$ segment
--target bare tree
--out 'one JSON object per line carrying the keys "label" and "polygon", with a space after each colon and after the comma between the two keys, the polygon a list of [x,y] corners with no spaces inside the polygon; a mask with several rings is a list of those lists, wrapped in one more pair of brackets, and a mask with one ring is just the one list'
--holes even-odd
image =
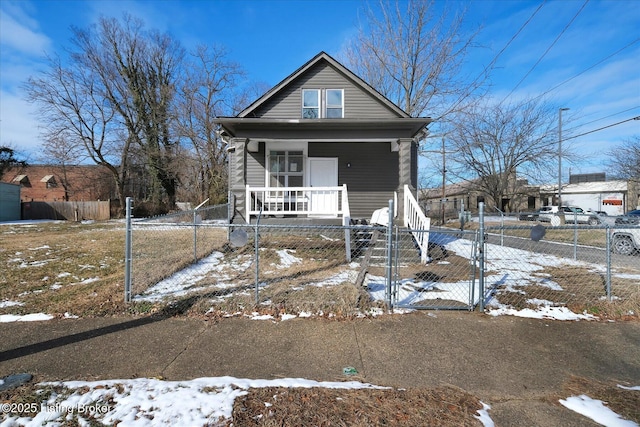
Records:
{"label": "bare tree", "polygon": [[171,133],[171,108],[184,51],[178,42],[168,35],[145,30],[141,20],[125,15],[122,22],[115,19],[100,18],[96,28],[86,30],[74,29],[74,41],[78,49],[73,55],[74,60],[83,66],[93,70],[101,78],[105,98],[124,124],[128,142],[138,145],[145,154],[147,165],[150,169],[152,178],[150,195],[152,204],[159,209],[165,195],[168,209],[174,207],[177,180],[174,163],[177,140]]}
{"label": "bare tree", "polygon": [[[127,180],[130,139],[122,137],[122,130],[115,118],[115,112],[112,107],[106,100],[104,81],[108,76],[102,77],[91,68],[85,67],[72,56],[69,66],[65,67],[59,57],[49,57],[47,68],[36,77],[30,77],[24,85],[28,100],[37,104],[41,124],[45,141],[55,141],[64,136],[66,143],[82,147],[86,155],[93,163],[106,167],[111,173],[114,179],[119,199],[123,201],[125,197],[125,184]],[[121,203],[121,213],[124,213],[124,203]]]}
{"label": "bare tree", "polygon": [[[448,172],[459,178],[468,180],[470,189],[481,192],[491,198],[495,206],[512,210],[523,195],[520,178],[539,179],[541,172],[551,170],[558,158],[556,110],[538,101],[532,100],[515,105],[501,104],[493,104],[487,101],[468,110],[461,116],[449,138],[451,147],[455,153],[452,160],[458,164],[458,168],[449,168]],[[567,152],[563,150],[563,155],[568,156]]]}
{"label": "bare tree", "polygon": [[125,188],[128,183],[132,148],[145,155],[145,162],[139,162],[149,169],[151,190],[148,195],[157,209],[165,199],[168,208],[174,206],[177,180],[174,162],[177,140],[172,134],[171,127],[172,120],[171,109],[183,53],[181,46],[168,35],[145,30],[140,20],[125,16],[121,22],[114,19],[101,18],[97,24],[86,29],[73,28],[73,47],[64,66],[59,58],[51,58],[47,69],[37,77],[30,78],[25,85],[29,100],[38,104],[46,140],[55,141],[62,135],[70,142],[83,146],[90,160],[109,169],[115,180],[122,213],[124,209]]}
{"label": "bare tree", "polygon": [[69,168],[79,165],[86,156],[82,146],[73,142],[62,133],[57,136],[46,140],[43,144],[42,150],[39,157],[42,162],[55,166],[55,174],[56,184],[59,184],[63,187],[64,193],[63,199],[68,202],[73,192],[80,189],[73,188],[73,183],[68,174]]}
{"label": "bare tree", "polygon": [[640,182],[640,135],[635,135],[626,140],[618,147],[607,152],[608,158],[606,164],[610,174],[615,178],[627,180],[636,182]]}
{"label": "bare tree", "polygon": [[190,63],[185,69],[185,78],[180,89],[176,110],[176,127],[178,135],[190,144],[193,150],[194,156],[182,156],[183,180],[192,182],[193,193],[189,197],[196,202],[208,198],[214,203],[221,203],[226,199],[227,177],[226,163],[227,155],[224,143],[218,134],[215,120],[218,116],[235,112],[234,103],[235,96],[234,91],[240,78],[244,77],[244,73],[240,66],[227,60],[227,51],[219,46],[200,46],[190,55]]}
{"label": "bare tree", "polygon": [[463,30],[464,12],[455,13],[448,4],[442,5],[443,11],[436,11],[436,1],[416,0],[390,2],[379,0],[379,12],[370,6],[365,9],[366,26],[361,27],[356,39],[345,49],[346,61],[354,72],[413,117],[425,115],[445,116],[478,88],[485,79],[480,78],[469,83],[462,74],[463,62],[473,44],[476,33],[465,34]]}
{"label": "bare tree", "polygon": [[0,180],[6,171],[12,168],[17,167],[26,167],[28,163],[24,160],[21,160],[16,157],[16,150],[9,146],[0,146]]}

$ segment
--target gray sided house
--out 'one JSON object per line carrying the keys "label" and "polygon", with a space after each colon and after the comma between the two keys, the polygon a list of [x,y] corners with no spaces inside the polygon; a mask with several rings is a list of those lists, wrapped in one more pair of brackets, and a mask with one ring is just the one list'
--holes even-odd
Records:
{"label": "gray sided house", "polygon": [[260,213],[264,217],[285,218],[290,221],[339,220],[346,224],[351,219],[370,219],[374,211],[387,207],[390,199],[396,200],[396,217],[406,223],[406,197],[413,197],[417,183],[417,143],[426,133],[430,118],[413,118],[327,54],[321,52],[261,97],[235,117],[222,117],[218,119],[221,135],[229,145],[229,183],[234,205],[234,222],[254,222]]}

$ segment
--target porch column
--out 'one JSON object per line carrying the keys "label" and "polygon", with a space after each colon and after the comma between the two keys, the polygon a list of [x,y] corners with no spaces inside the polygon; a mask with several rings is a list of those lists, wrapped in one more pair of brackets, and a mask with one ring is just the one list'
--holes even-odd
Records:
{"label": "porch column", "polygon": [[230,153],[229,183],[229,187],[235,198],[235,213],[240,215],[244,219],[246,214],[245,191],[246,180],[245,167],[246,145],[248,140],[245,138],[231,138],[230,145],[235,149]]}
{"label": "porch column", "polygon": [[399,164],[399,175],[397,192],[398,194],[398,205],[397,207],[398,221],[401,221],[404,216],[404,186],[408,185],[411,190],[415,190],[412,184],[412,146],[413,140],[409,138],[403,138],[398,140],[399,144],[398,160]]}

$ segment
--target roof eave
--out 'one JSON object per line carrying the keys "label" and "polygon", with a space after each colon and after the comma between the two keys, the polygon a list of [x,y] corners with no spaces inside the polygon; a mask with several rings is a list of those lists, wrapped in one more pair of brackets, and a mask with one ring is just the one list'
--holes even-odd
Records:
{"label": "roof eave", "polygon": [[395,129],[399,130],[398,138],[420,138],[427,133],[427,127],[432,121],[430,117],[414,118],[374,119],[274,119],[254,118],[222,117],[216,120],[230,137],[234,137],[247,132],[261,129],[280,130],[303,130],[311,132],[322,130],[331,130],[335,131],[361,129],[377,129],[384,130]]}

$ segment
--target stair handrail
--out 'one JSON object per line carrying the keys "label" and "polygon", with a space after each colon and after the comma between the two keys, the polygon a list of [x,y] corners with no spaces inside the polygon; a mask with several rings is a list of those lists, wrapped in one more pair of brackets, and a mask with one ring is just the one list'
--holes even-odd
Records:
{"label": "stair handrail", "polygon": [[430,219],[424,214],[417,201],[413,195],[408,185],[404,185],[404,222],[406,227],[410,230],[416,241],[420,249],[421,259],[422,264],[426,264],[428,257],[428,246],[430,223]]}

